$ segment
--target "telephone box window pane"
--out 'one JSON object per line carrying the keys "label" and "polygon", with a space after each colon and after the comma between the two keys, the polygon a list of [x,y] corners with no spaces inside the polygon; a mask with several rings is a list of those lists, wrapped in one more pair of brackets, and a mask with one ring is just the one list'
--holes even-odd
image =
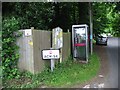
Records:
{"label": "telephone box window pane", "polygon": [[75,46],[74,50],[76,51],[76,55],[74,55],[78,58],[85,58],[86,56],[86,32],[85,27],[74,27],[74,48]]}

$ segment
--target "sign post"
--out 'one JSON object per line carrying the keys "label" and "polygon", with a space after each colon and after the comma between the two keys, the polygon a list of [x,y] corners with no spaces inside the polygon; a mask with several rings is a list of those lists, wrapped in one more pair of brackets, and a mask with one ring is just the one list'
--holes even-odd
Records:
{"label": "sign post", "polygon": [[[55,60],[51,59],[51,70],[53,73],[54,65],[55,67],[54,62],[54,61]],[[51,49],[52,51],[52,48]]]}
{"label": "sign post", "polygon": [[60,64],[62,61],[62,54],[63,40],[63,33],[61,28],[59,27],[55,28],[52,30],[52,48],[55,49],[59,49],[60,51]]}
{"label": "sign post", "polygon": [[49,50],[44,50],[42,51],[42,55],[43,59],[50,59],[51,61],[51,70],[52,72],[55,66],[55,60],[58,60],[59,59],[61,64],[62,60],[62,54],[63,40],[63,33],[61,28],[59,27],[56,28],[52,29],[52,48]]}
{"label": "sign post", "polygon": [[52,48],[51,49],[59,50],[60,54],[59,52],[59,58],[52,58],[51,61],[51,70],[53,73],[53,70],[55,66],[55,59],[60,59],[60,64],[62,61],[62,54],[63,40],[63,36],[62,29],[59,27],[52,29]]}
{"label": "sign post", "polygon": [[54,61],[55,60],[51,59],[51,70],[53,73],[54,65]]}

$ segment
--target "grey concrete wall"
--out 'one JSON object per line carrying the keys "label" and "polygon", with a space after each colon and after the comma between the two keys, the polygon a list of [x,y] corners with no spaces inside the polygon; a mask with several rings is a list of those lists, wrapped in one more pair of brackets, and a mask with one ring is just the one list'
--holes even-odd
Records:
{"label": "grey concrete wall", "polygon": [[31,41],[32,41],[32,36],[27,36],[29,37],[24,36],[25,30],[21,30],[22,33],[23,31],[23,36],[18,39],[17,43],[20,48],[19,51],[20,57],[18,62],[18,66],[20,69],[21,70],[26,70],[32,72],[34,72],[34,67],[33,54],[33,46],[28,43]]}

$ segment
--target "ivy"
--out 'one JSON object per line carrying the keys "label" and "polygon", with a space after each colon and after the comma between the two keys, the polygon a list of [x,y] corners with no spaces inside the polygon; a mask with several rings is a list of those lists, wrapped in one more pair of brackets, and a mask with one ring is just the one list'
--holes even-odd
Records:
{"label": "ivy", "polygon": [[19,48],[16,44],[16,41],[18,37],[15,35],[15,32],[18,32],[19,28],[20,28],[19,25],[20,27],[19,23],[19,19],[16,19],[16,18],[12,16],[13,17],[3,17],[2,24],[2,64],[3,74],[3,78],[9,78],[9,79],[18,77],[19,76],[19,72],[17,68],[17,62],[19,58],[19,54],[18,52]]}

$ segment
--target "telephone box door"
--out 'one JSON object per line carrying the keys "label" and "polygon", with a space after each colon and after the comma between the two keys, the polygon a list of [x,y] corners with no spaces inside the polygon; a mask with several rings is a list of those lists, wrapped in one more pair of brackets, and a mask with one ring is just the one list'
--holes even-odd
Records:
{"label": "telephone box door", "polygon": [[87,61],[88,59],[88,27],[85,23],[85,25],[73,25],[72,28],[72,39],[73,53],[73,57],[79,59],[77,60],[82,60]]}

